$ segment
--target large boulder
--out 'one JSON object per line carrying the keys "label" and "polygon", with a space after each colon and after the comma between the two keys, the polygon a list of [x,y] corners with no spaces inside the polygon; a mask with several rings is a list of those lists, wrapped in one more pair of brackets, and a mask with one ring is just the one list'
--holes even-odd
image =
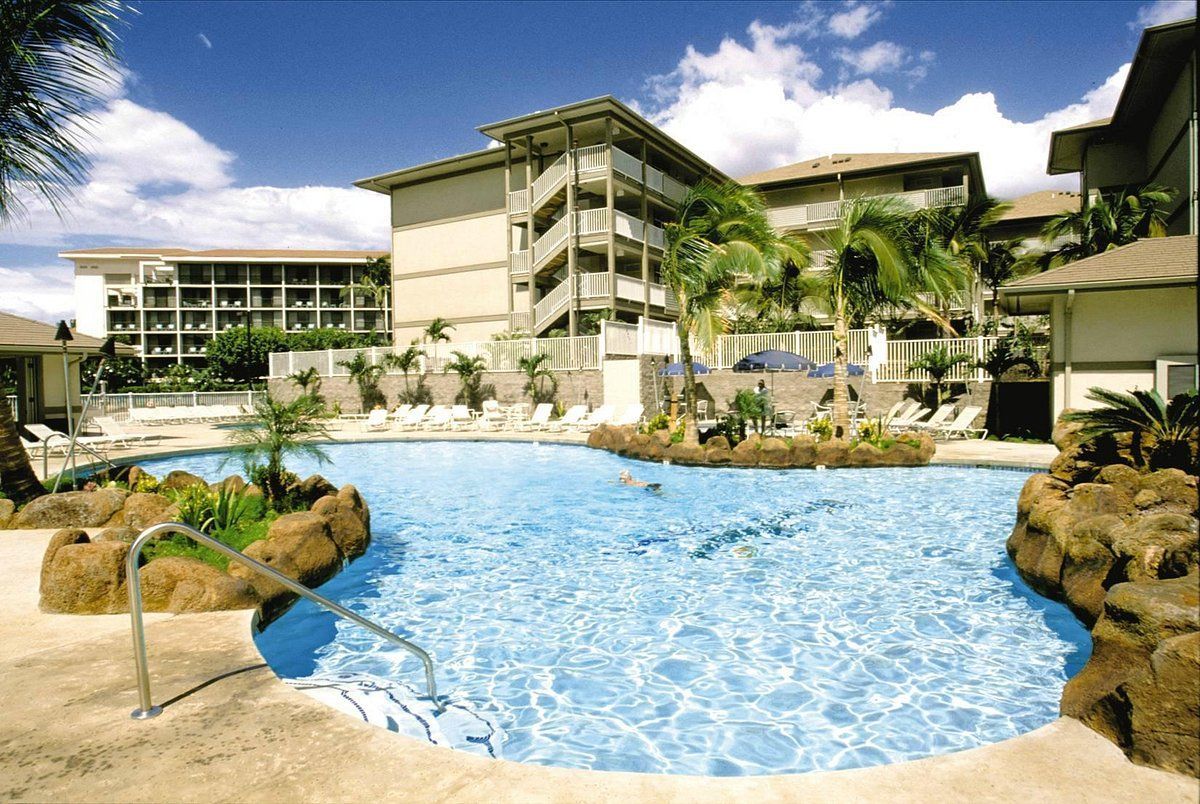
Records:
{"label": "large boulder", "polygon": [[833,468],[846,466],[849,462],[849,446],[846,441],[837,439],[818,442],[815,459],[815,465]]}
{"label": "large boulder", "polygon": [[665,451],[665,457],[672,462],[687,465],[695,465],[704,464],[706,457],[706,452],[704,447],[698,444],[689,444],[681,442],[672,445]]}
{"label": "large boulder", "polygon": [[[313,512],[302,512],[283,515],[271,525],[267,538],[251,544],[242,552],[307,587],[316,587],[333,577],[341,568],[343,556],[333,538],[329,522],[324,516]],[[269,619],[277,614],[294,599],[294,595],[278,582],[241,564],[230,564],[229,575],[249,582],[263,601],[264,615]]]}
{"label": "large boulder", "polygon": [[1195,517],[1167,512],[1144,515],[1111,532],[1110,549],[1122,566],[1124,578],[1134,582],[1180,577],[1200,569],[1200,540]]}
{"label": "large boulder", "polygon": [[331,537],[346,558],[351,560],[364,554],[370,542],[370,517],[368,507],[354,486],[346,485],[335,495],[327,495],[316,502],[311,511],[325,518],[329,525]]}
{"label": "large boulder", "polygon": [[113,488],[104,488],[93,491],[78,491],[44,495],[29,502],[17,515],[11,526],[19,529],[85,527],[98,527],[106,525],[123,507],[128,492]]}
{"label": "large boulder", "polygon": [[203,478],[189,472],[182,470],[173,470],[159,484],[160,489],[166,491],[181,491],[197,485],[203,485],[207,489],[207,484]]}
{"label": "large boulder", "polygon": [[849,465],[857,467],[876,467],[889,465],[887,458],[883,450],[867,442],[861,442],[851,449],[848,456]]}
{"label": "large boulder", "polygon": [[243,493],[247,486],[246,481],[240,476],[236,474],[232,474],[221,481],[210,484],[209,489],[215,493],[224,490],[230,493]]}
{"label": "large boulder", "polygon": [[817,441],[812,435],[802,434],[793,438],[789,453],[789,462],[792,467],[811,468],[816,464],[817,450]]}
{"label": "large boulder", "polygon": [[757,465],[762,438],[756,433],[751,433],[741,442],[734,447],[731,454],[731,463],[736,466],[748,467]]}
{"label": "large boulder", "polygon": [[139,573],[145,611],[181,613],[253,608],[259,605],[260,600],[253,586],[246,580],[229,575],[213,566],[194,558],[178,556],[168,556],[155,559],[142,567]]}
{"label": "large boulder", "polygon": [[1078,718],[1120,746],[1134,761],[1200,776],[1200,736],[1196,725],[1200,723],[1200,641],[1200,576],[1194,574],[1183,578],[1139,583],[1123,583],[1112,586],[1105,601],[1103,613],[1093,630],[1093,653],[1083,670],[1066,684],[1061,705],[1062,714]]}
{"label": "large boulder", "polygon": [[1141,507],[1173,512],[1184,515],[1194,516],[1198,508],[1197,477],[1186,473],[1178,469],[1164,469],[1140,476],[1138,484],[1138,494],[1147,495],[1152,502]]}
{"label": "large boulder", "polygon": [[717,435],[708,439],[705,445],[705,463],[712,465],[727,465],[731,463],[732,459],[732,450],[728,440],[725,436]]}
{"label": "large boulder", "polygon": [[635,433],[628,441],[622,453],[633,458],[646,459],[651,444],[653,440],[650,435],[642,433]]}
{"label": "large boulder", "polygon": [[604,448],[604,442],[607,435],[608,425],[602,424],[593,429],[588,435],[586,443],[588,447],[597,448]]}
{"label": "large boulder", "polygon": [[125,565],[130,545],[120,541],[91,542],[84,530],[68,528],[54,534],[44,554],[40,577],[40,595],[39,606],[43,611],[53,613],[98,614],[128,611]]}
{"label": "large boulder", "polygon": [[9,522],[15,519],[15,502],[6,498],[0,498],[0,530],[9,527]]}
{"label": "large boulder", "polygon": [[757,461],[758,466],[774,468],[785,468],[791,466],[791,457],[789,444],[782,438],[776,437],[766,437],[761,440]]}
{"label": "large boulder", "polygon": [[314,474],[286,489],[289,496],[310,507],[323,497],[337,494],[337,487],[321,475]]}
{"label": "large boulder", "polygon": [[152,525],[177,520],[180,512],[178,506],[166,496],[155,493],[133,493],[128,496],[122,510],[107,523],[110,527],[127,526],[140,531]]}

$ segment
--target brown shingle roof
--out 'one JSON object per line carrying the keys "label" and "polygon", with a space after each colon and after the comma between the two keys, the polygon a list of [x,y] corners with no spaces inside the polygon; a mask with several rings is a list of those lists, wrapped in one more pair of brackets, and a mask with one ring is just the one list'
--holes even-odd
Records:
{"label": "brown shingle roof", "polygon": [[1067,212],[1078,211],[1081,207],[1081,197],[1079,193],[1059,190],[1046,190],[1032,193],[1004,202],[1010,206],[1009,210],[999,217],[997,221],[1006,222],[1034,218],[1050,217]]}
{"label": "brown shingle roof", "polygon": [[1096,288],[1138,285],[1195,283],[1197,278],[1197,235],[1143,239],[1045,272],[1014,281],[1003,286],[1003,295],[1058,291],[1073,288]]}
{"label": "brown shingle roof", "polygon": [[823,177],[908,165],[915,165],[959,157],[971,157],[974,152],[928,152],[924,153],[884,153],[830,154],[741,177],[737,180],[742,184],[759,185]]}
{"label": "brown shingle roof", "polygon": [[[0,351],[11,352],[58,352],[61,348],[60,342],[55,340],[56,326],[0,311]],[[72,330],[74,338],[69,344],[70,352],[96,352],[103,343],[102,339],[82,334]],[[129,346],[118,344],[118,351],[131,354],[135,351]]]}

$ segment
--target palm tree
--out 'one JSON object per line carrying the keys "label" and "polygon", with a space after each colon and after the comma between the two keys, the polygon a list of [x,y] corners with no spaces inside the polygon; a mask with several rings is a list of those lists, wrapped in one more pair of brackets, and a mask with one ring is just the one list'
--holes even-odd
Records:
{"label": "palm tree", "polygon": [[368,258],[359,281],[350,283],[339,290],[339,298],[344,299],[352,293],[356,299],[360,297],[372,301],[377,306],[384,309],[385,317],[385,330],[391,332],[388,300],[392,286],[390,256],[384,255],[376,258]]}
{"label": "palm tree", "polygon": [[435,317],[423,331],[423,338],[432,343],[447,342],[451,341],[448,331],[457,328],[447,320],[441,317]]}
{"label": "palm tree", "polygon": [[1165,208],[1177,194],[1174,189],[1153,184],[1129,187],[1120,192],[1097,198],[1081,210],[1062,214],[1050,220],[1043,229],[1042,236],[1045,241],[1051,242],[1059,238],[1069,238],[1068,242],[1046,253],[1041,266],[1047,268],[1099,254],[1142,238],[1166,236]]}
{"label": "palm tree", "polygon": [[980,256],[978,267],[980,281],[991,291],[993,320],[998,323],[1000,316],[998,304],[998,291],[999,287],[1029,272],[1032,268],[1027,257],[1018,254],[1023,242],[1019,238],[1014,240],[989,242]]}
{"label": "palm tree", "polygon": [[926,373],[929,377],[934,389],[934,397],[938,407],[943,403],[942,386],[946,376],[956,367],[963,364],[973,362],[972,356],[965,353],[950,353],[946,347],[940,346],[931,349],[908,365],[907,370],[909,374],[919,371]]}
{"label": "palm tree", "polygon": [[364,352],[358,351],[352,359],[347,361],[339,361],[335,364],[346,369],[350,377],[357,385],[360,397],[360,412],[364,413],[370,408],[385,401],[382,394],[378,388],[378,381],[384,370],[384,366],[375,364],[368,360]]}
{"label": "palm tree", "polygon": [[930,238],[921,242],[922,260],[915,259],[910,210],[901,200],[883,197],[851,200],[842,204],[839,218],[833,228],[817,235],[823,247],[833,252],[824,270],[816,275],[823,283],[823,297],[834,321],[833,334],[835,341],[832,421],[835,438],[845,438],[850,428],[848,367],[849,359],[848,324],[852,317],[861,320],[888,306],[908,305],[915,308],[943,327],[949,328],[948,322],[918,295],[929,292],[936,298],[945,298],[964,285],[967,277],[961,262],[951,259],[936,239]]}
{"label": "palm tree", "polygon": [[1089,440],[1104,436],[1130,435],[1130,453],[1136,467],[1145,466],[1143,448],[1147,441],[1152,442],[1149,469],[1178,468],[1190,473],[1194,471],[1195,462],[1194,445],[1200,425],[1200,398],[1194,390],[1174,396],[1167,404],[1156,390],[1135,390],[1125,393],[1094,387],[1088,391],[1087,398],[1101,404],[1098,408],[1064,413],[1062,417],[1065,421],[1084,424],[1079,433]]}
{"label": "palm tree", "polygon": [[998,436],[1002,436],[1001,417],[1002,401],[1000,397],[1000,388],[1004,375],[1015,368],[1024,367],[1036,376],[1040,371],[1040,366],[1032,354],[1016,345],[1016,339],[1010,336],[999,340],[985,355],[983,359],[976,362],[975,366],[987,372],[991,379],[991,385],[988,411],[991,419],[990,430]]}
{"label": "palm tree", "polygon": [[310,396],[301,396],[287,403],[272,399],[268,396],[255,403],[252,427],[234,431],[229,438],[238,448],[235,453],[241,455],[249,477],[259,484],[267,498],[277,507],[284,499],[288,474],[283,460],[291,455],[315,458],[319,464],[327,462],[328,458],[324,450],[312,442],[318,439],[327,438],[329,434],[321,419],[322,407]]}
{"label": "palm tree", "polygon": [[685,442],[694,444],[700,441],[696,427],[696,391],[691,344],[693,337],[704,349],[711,349],[728,327],[728,311],[736,289],[757,284],[780,273],[782,266],[789,260],[798,265],[807,265],[807,248],[797,241],[778,234],[768,220],[762,198],[752,189],[734,182],[718,185],[703,180],[687,193],[677,208],[675,222],[666,224],[666,252],[662,267],[663,280],[674,292],[680,305],[679,328],[681,360],[684,366]]}
{"label": "palm tree", "polygon": [[309,368],[298,371],[288,376],[289,380],[301,391],[301,395],[310,396],[309,388],[313,388],[313,393],[320,389],[321,381],[320,371],[315,367],[309,367]]}
{"label": "palm tree", "polygon": [[[548,402],[552,400],[557,390],[558,382],[555,374],[546,364],[550,358],[548,354],[540,353],[535,355],[519,358],[519,369],[526,374],[526,381],[523,391],[531,396],[535,405],[544,402]],[[545,386],[548,379],[550,387],[548,394]]]}
{"label": "palm tree", "polygon": [[404,378],[405,391],[404,392],[406,402],[410,394],[408,375],[412,371],[419,368],[422,352],[414,346],[409,346],[402,352],[387,355],[384,359],[385,366],[400,370]]}
{"label": "palm tree", "polygon": [[[24,211],[23,192],[41,198],[57,211],[62,211],[71,192],[85,177],[90,161],[83,147],[81,126],[101,102],[105,85],[111,83],[117,62],[113,26],[128,7],[116,0],[41,0],[37,2],[0,2],[0,224],[19,218]],[[21,443],[14,418],[7,404],[0,404],[0,492],[19,503],[44,494]]]}
{"label": "palm tree", "polygon": [[459,404],[464,404],[473,409],[479,409],[484,398],[494,395],[494,386],[482,386],[482,376],[487,366],[486,361],[480,356],[470,356],[460,351],[452,351],[454,359],[446,363],[444,367],[444,373],[455,372],[460,378],[461,388],[454,401]]}

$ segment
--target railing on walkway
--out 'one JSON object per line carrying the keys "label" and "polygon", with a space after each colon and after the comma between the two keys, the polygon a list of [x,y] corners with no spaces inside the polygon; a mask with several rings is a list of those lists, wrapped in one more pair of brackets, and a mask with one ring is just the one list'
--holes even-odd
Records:
{"label": "railing on walkway", "polygon": [[[810,224],[834,221],[840,214],[842,206],[846,201],[836,200],[831,201],[780,207],[767,211],[772,224],[779,227],[805,226]],[[966,187],[955,186],[872,196],[871,198],[896,198],[918,209],[957,205],[966,203]]]}
{"label": "railing on walkway", "polygon": [[127,421],[132,410],[149,409],[167,409],[177,407],[197,407],[223,405],[245,406],[250,409],[265,393],[260,391],[222,391],[218,392],[165,392],[111,393],[88,396],[89,417],[110,416],[119,421]]}

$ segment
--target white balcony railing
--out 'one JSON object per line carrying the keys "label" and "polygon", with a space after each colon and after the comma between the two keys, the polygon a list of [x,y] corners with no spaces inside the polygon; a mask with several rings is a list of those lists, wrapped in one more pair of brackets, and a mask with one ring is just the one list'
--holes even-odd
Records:
{"label": "white balcony railing", "polygon": [[554,254],[566,243],[568,236],[568,219],[564,217],[557,222],[544,233],[534,243],[532,248],[534,265],[537,266]]}
{"label": "white balcony railing", "polygon": [[510,252],[510,274],[514,276],[525,275],[529,273],[530,267],[529,263],[530,253],[528,249]]}
{"label": "white balcony railing", "polygon": [[[640,159],[617,147],[610,148],[602,144],[573,149],[572,153],[576,172],[581,178],[607,170],[611,159],[613,170],[634,183],[642,183],[643,164]],[[532,203],[535,210],[556,191],[567,175],[566,154],[556,159],[532,184]],[[646,163],[645,168],[645,187],[673,202],[681,201],[688,189],[686,185]],[[528,189],[509,191],[507,199],[509,215],[527,214],[530,207],[530,193]]]}
{"label": "white balcony railing", "polygon": [[[600,208],[576,212],[576,234],[580,237],[593,237],[607,235],[610,227],[610,221],[615,222],[614,234],[638,242],[648,242],[650,246],[662,251],[665,243],[665,233],[663,229],[652,224],[647,225],[637,218],[620,211],[612,211],[606,208]],[[534,242],[532,252],[533,264],[529,265],[529,252],[525,250],[510,252],[510,275],[519,276],[541,267],[562,248],[566,246],[569,234],[566,224],[568,219],[564,217],[558,221]]]}
{"label": "white balcony railing", "polygon": [[552,194],[557,187],[558,183],[564,180],[567,174],[566,154],[564,154],[554,161],[532,184],[534,209],[537,209],[541,202],[548,196]]}
{"label": "white balcony railing", "polygon": [[529,194],[527,189],[508,192],[508,209],[510,214],[524,214],[528,212],[529,206]]}
{"label": "white balcony railing", "polygon": [[[828,222],[837,219],[845,202],[841,200],[779,207],[767,211],[772,223],[777,228],[799,227]],[[966,187],[961,185],[949,187],[874,196],[871,198],[893,198],[900,199],[916,209],[931,208],[963,204],[966,200]]]}

